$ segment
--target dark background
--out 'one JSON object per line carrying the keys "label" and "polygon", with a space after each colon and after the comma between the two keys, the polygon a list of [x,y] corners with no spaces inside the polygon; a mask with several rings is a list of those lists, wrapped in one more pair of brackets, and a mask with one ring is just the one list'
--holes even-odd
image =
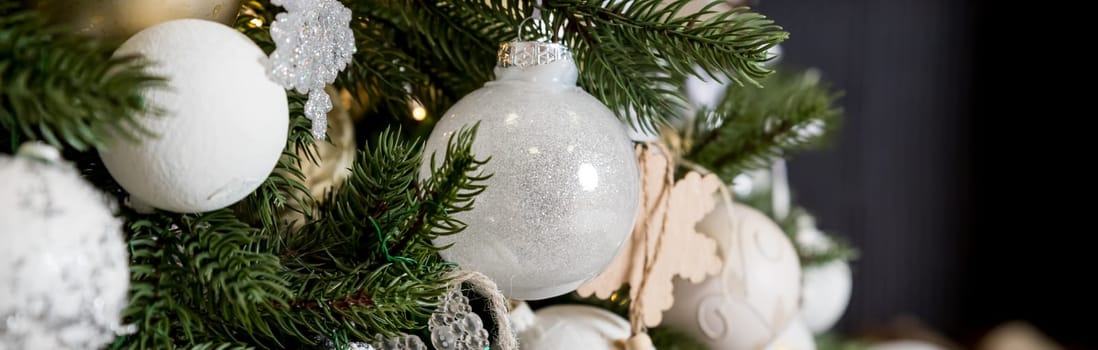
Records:
{"label": "dark background", "polygon": [[[847,93],[842,101],[846,114],[843,127],[828,149],[795,156],[789,165],[795,200],[813,212],[823,230],[849,238],[862,252],[854,266],[855,285],[851,303],[839,329],[850,334],[871,334],[908,315],[964,346],[972,347],[990,328],[1010,320],[1025,320],[1068,348],[1098,348],[1098,337],[1093,320],[1098,313],[1092,270],[1094,245],[1083,243],[1093,230],[1087,223],[1089,196],[1079,196],[1089,180],[1069,177],[1079,169],[1076,159],[1057,160],[1061,139],[1078,137],[1069,112],[1047,108],[1060,102],[1038,97],[1037,92],[1064,88],[1037,80],[1050,72],[1025,68],[1027,63],[1052,70],[1071,56],[1069,48],[1057,55],[1054,42],[1035,47],[1018,37],[1029,31],[1024,23],[1045,11],[1029,6],[1014,17],[1002,15],[1005,3],[938,0],[843,0],[827,1],[763,0],[755,6],[790,31],[782,63],[819,68],[825,78]],[[1068,204],[1071,197],[1085,204]]]}

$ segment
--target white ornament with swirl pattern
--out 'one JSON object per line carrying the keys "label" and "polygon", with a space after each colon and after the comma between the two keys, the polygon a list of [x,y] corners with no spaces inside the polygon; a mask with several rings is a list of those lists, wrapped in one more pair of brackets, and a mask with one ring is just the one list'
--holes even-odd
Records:
{"label": "white ornament with swirl pattern", "polygon": [[696,228],[716,240],[725,264],[723,272],[697,285],[677,278],[674,288],[674,306],[664,314],[664,324],[685,332],[716,350],[738,350],[761,349],[783,332],[791,321],[798,316],[798,305],[800,294],[800,264],[792,244],[780,228],[764,214],[748,206],[722,201]]}
{"label": "white ornament with swirl pattern", "polygon": [[486,183],[487,188],[477,199],[473,211],[454,213],[454,217],[469,225],[461,234],[441,237],[434,242],[439,246],[454,244],[441,255],[466,269],[479,271],[494,280],[506,296],[513,299],[532,300],[548,298],[569,292],[596,275],[607,266],[631,231],[639,202],[639,175],[632,145],[622,124],[607,107],[576,85],[578,71],[567,49],[562,45],[540,42],[511,42],[501,46],[495,80],[465,97],[444,114],[427,142],[421,176],[431,174],[430,154],[444,154],[449,137],[463,128],[480,123],[472,151],[479,157],[491,157],[484,172],[494,174]]}

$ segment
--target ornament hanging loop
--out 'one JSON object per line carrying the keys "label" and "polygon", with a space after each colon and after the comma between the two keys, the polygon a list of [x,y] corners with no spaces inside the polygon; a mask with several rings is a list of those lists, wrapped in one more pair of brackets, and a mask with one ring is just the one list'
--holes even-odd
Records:
{"label": "ornament hanging loop", "polygon": [[[531,16],[522,20],[519,24],[517,28],[517,33],[515,41],[523,41],[523,30],[527,22],[532,20],[541,24],[541,26],[534,28],[545,27],[545,21],[540,16],[534,17],[536,16]],[[537,12],[536,8],[534,12]],[[540,39],[536,41],[541,41]]]}
{"label": "ornament hanging loop", "polygon": [[515,41],[523,41],[523,29],[525,26],[527,21],[533,20],[540,23],[543,29],[546,23],[541,13],[542,0],[536,0],[532,11],[530,16],[523,19],[519,24],[517,29],[517,33]]}

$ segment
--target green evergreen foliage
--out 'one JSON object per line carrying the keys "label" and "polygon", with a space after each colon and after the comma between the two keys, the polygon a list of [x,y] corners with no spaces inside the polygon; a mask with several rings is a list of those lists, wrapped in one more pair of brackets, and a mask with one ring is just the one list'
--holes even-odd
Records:
{"label": "green evergreen foliage", "polygon": [[84,38],[68,31],[63,26],[47,25],[43,17],[32,11],[17,10],[13,3],[0,3],[0,63],[0,127],[4,132],[0,138],[7,139],[0,149],[10,153],[18,142],[25,140],[41,140],[58,147],[69,147],[79,150],[102,147],[111,135],[132,138],[148,135],[149,131],[140,129],[135,122],[135,116],[138,112],[155,110],[155,106],[147,106],[140,95],[142,90],[159,86],[161,79],[145,74],[142,70],[148,65],[137,57],[110,57],[117,44]]}
{"label": "green evergreen foliage", "polygon": [[701,110],[695,119],[684,158],[715,172],[727,183],[731,183],[735,176],[746,171],[769,165],[773,159],[788,156],[792,151],[804,149],[820,144],[837,126],[842,111],[834,105],[840,94],[833,91],[812,72],[782,72],[761,81],[767,87],[743,86],[729,86],[724,98],[713,110]]}
{"label": "green evergreen foliage", "polygon": [[[451,215],[471,209],[488,175],[481,170],[489,155],[471,154],[476,125],[453,136],[445,154],[424,155],[421,143],[407,136],[425,134],[445,109],[492,78],[498,44],[518,37],[519,24],[535,10],[532,2],[507,1],[344,0],[354,14],[352,25],[358,50],[351,65],[333,84],[352,93],[366,109],[367,118],[357,125],[364,138],[347,182],[319,198],[310,198],[300,167],[316,160],[314,144],[303,112],[304,96],[289,92],[290,123],[287,144],[274,172],[252,195],[230,208],[199,214],[139,213],[124,208],[132,284],[124,321],[137,327],[135,333],[119,336],[111,349],[173,349],[322,348],[322,340],[361,341],[377,334],[420,333],[448,283],[444,275],[456,266],[440,260],[433,238],[460,233],[466,226]],[[722,12],[713,11],[716,1],[700,13],[682,13],[687,1],[636,0],[629,6],[596,0],[546,0],[539,8],[545,23],[526,22],[523,39],[550,38],[571,47],[581,71],[579,84],[637,128],[652,129],[679,113],[685,103],[680,84],[688,75],[725,75],[735,81],[724,104],[708,118],[722,121],[712,146],[698,142],[697,159],[728,175],[749,167],[753,160],[801,145],[790,132],[810,120],[832,120],[834,95],[815,84],[795,84],[781,77],[767,78],[767,50],[788,36],[770,20],[743,8]],[[38,139],[60,147],[91,183],[122,201],[127,196],[102,165],[95,150],[116,138],[139,139],[156,136],[137,127],[136,117],[163,112],[141,100],[141,91],[163,87],[164,80],[144,73],[148,64],[137,57],[111,58],[118,43],[87,39],[42,18],[21,1],[0,0],[0,153],[11,153],[20,142]],[[281,10],[265,0],[245,1],[234,26],[268,53],[274,49],[268,27]],[[430,113],[427,122],[412,122],[408,102],[420,101]],[[789,127],[761,128],[768,114],[793,124]],[[304,221],[288,222],[282,214],[300,212]],[[420,174],[422,161],[430,160],[432,174]],[[773,84],[775,91],[758,87]]]}

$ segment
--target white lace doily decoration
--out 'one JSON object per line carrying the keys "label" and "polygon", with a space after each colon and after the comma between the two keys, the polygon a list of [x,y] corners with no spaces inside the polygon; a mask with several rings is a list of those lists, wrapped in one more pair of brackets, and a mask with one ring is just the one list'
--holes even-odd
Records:
{"label": "white lace doily decoration", "polygon": [[271,26],[271,35],[276,44],[276,50],[270,55],[272,79],[286,88],[309,95],[304,114],[312,121],[312,134],[317,141],[324,139],[327,126],[326,114],[332,107],[332,102],[324,90],[325,85],[334,82],[337,76],[350,62],[356,50],[353,33],[350,27],[351,11],[337,0],[272,0],[272,4],[284,7],[287,12],[279,13]]}

